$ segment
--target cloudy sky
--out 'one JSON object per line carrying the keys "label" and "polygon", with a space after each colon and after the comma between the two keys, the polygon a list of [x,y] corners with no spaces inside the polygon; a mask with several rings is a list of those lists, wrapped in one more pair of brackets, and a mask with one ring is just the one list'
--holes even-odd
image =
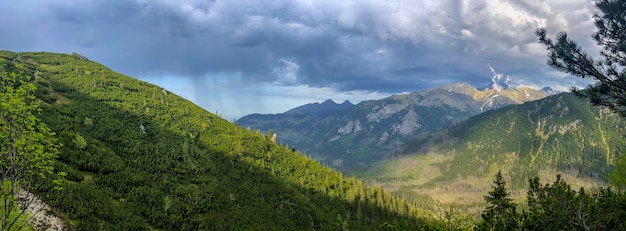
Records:
{"label": "cloudy sky", "polygon": [[332,99],[338,102],[349,100],[356,103],[362,100],[379,99],[394,94],[419,90],[443,84],[466,82],[478,87],[490,84],[496,70],[510,86],[552,87],[563,91],[573,85],[584,86],[586,82],[554,71],[545,64],[546,51],[537,41],[534,31],[537,27],[546,27],[551,35],[563,30],[593,53],[598,51],[590,37],[594,30],[592,15],[596,10],[590,0],[303,0],[14,0],[1,0],[0,5],[0,49],[15,51],[48,51],[64,53],[77,52],[118,72],[162,86],[229,120],[251,113],[278,113],[302,104]]}

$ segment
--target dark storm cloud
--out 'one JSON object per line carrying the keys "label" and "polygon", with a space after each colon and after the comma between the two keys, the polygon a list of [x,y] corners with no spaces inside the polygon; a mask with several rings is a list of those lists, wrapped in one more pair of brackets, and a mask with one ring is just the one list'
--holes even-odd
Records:
{"label": "dark storm cloud", "polygon": [[[492,0],[402,1],[287,1],[246,1],[234,0],[196,1],[156,0],[62,1],[57,0],[44,2],[44,7],[31,16],[41,21],[36,26],[34,21],[31,26],[38,28],[39,37],[30,39],[31,43],[38,43],[41,49],[70,52],[76,51],[119,71],[136,76],[180,76],[198,79],[217,73],[228,73],[240,75],[244,83],[270,83],[278,85],[306,85],[314,87],[330,87],[340,90],[362,90],[386,92],[411,91],[445,83],[466,82],[477,85],[490,83],[491,75],[488,65],[519,80],[523,84],[547,84],[551,81],[561,81],[545,65],[545,50],[538,45],[533,32],[537,27],[546,26],[555,33],[561,30],[573,31],[574,37],[588,39],[594,26],[590,23],[591,7],[587,1]],[[0,29],[16,29],[9,24],[20,20],[0,20]],[[19,36],[26,37],[26,33],[18,32]],[[573,28],[583,28],[581,33]]]}

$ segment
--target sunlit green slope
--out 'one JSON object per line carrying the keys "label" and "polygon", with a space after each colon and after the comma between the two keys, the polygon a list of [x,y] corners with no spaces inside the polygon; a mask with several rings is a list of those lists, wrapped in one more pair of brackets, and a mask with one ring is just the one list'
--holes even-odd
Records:
{"label": "sunlit green slope", "polygon": [[0,69],[4,72],[14,72],[33,77],[37,87],[37,96],[41,101],[41,118],[57,135],[58,140],[63,144],[55,170],[69,173],[61,191],[49,191],[44,187],[38,193],[67,219],[72,227],[82,230],[334,230],[348,229],[359,230],[377,229],[384,223],[405,229],[414,230],[424,226],[425,222],[417,218],[423,215],[404,200],[393,197],[378,187],[370,188],[359,180],[343,178],[341,174],[287,148],[276,144],[259,131],[247,131],[204,110],[190,102],[159,87],[117,73],[78,54],[66,55],[47,53],[19,53],[0,51]]}
{"label": "sunlit green slope", "polygon": [[608,175],[614,167],[614,161],[621,157],[626,149],[626,124],[623,118],[604,109],[590,106],[587,102],[569,93],[564,93],[539,100],[511,106],[483,113],[442,131],[422,136],[405,145],[386,160],[378,163],[368,170],[357,174],[362,178],[379,183],[396,193],[432,202],[425,207],[433,207],[438,202],[445,205],[455,204],[465,206],[469,212],[478,213],[483,206],[483,197],[489,189],[492,181],[491,176],[499,170],[503,171],[506,179],[513,188],[513,195],[523,201],[528,178],[538,176],[546,182],[552,182],[559,173],[576,188],[606,186]]}
{"label": "sunlit green slope", "polygon": [[[578,177],[586,177],[605,181],[614,160],[621,155],[626,147],[625,130],[626,124],[623,119],[605,109],[590,106],[587,102],[568,93],[564,93],[521,105],[516,105],[478,115],[443,132],[418,139],[404,146],[403,153],[418,153],[427,151],[459,154],[460,161],[453,161],[460,170],[452,170],[459,174],[485,174],[492,164],[504,165],[514,160],[516,165],[504,166],[517,176],[524,178],[542,169],[552,169],[574,173]],[[482,170],[475,169],[482,166]]]}

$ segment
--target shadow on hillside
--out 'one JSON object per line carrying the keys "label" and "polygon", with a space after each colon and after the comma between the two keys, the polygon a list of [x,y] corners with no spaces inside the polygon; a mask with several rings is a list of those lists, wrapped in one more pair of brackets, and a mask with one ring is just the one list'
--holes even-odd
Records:
{"label": "shadow on hillside", "polygon": [[[309,229],[338,230],[344,228],[377,229],[384,221],[404,227],[418,227],[421,221],[396,216],[386,208],[371,204],[363,207],[357,203],[350,203],[343,195],[330,196],[318,188],[336,187],[326,182],[316,182],[317,188],[297,183],[287,175],[276,175],[283,164],[270,164],[273,155],[281,156],[281,147],[270,143],[261,136],[244,130],[213,115],[208,115],[204,121],[195,121],[203,111],[196,106],[176,105],[182,101],[154,86],[143,84],[128,87],[116,86],[116,78],[101,77],[93,90],[81,89],[60,82],[58,78],[76,78],[66,82],[93,81],[86,77],[58,77],[52,72],[42,74],[49,80],[53,93],[66,97],[71,101],[45,107],[42,113],[43,121],[58,134],[59,141],[65,144],[61,151],[60,160],[90,176],[81,182],[67,182],[61,192],[45,192],[46,200],[64,213],[82,229],[139,229],[192,230],[204,229],[217,230],[236,230],[249,229],[280,230]],[[82,148],[74,144],[78,136],[85,137],[87,147]],[[289,164],[304,158],[292,152],[294,161],[290,161],[288,156],[282,160]],[[99,87],[108,88],[120,95],[101,94]],[[264,146],[266,153],[245,151]],[[311,174],[326,174],[305,169],[293,169]],[[186,126],[208,124],[206,130]],[[155,93],[165,95],[150,99]],[[238,144],[244,151],[237,154]],[[155,105],[164,102],[171,106]]]}

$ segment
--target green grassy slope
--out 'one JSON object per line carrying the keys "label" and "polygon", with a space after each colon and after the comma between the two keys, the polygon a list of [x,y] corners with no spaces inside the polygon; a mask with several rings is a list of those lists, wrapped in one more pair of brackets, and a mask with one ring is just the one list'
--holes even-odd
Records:
{"label": "green grassy slope", "polygon": [[289,149],[274,143],[260,132],[247,131],[212,114],[184,99],[156,86],[114,72],[79,55],[65,55],[49,53],[19,53],[0,51],[0,70],[34,77],[42,109],[40,117],[57,135],[58,140],[63,144],[55,170],[68,172],[67,180],[59,192],[42,188],[38,194],[64,215],[72,227],[82,230],[275,230],[339,230],[344,229],[367,230],[376,229],[385,222],[406,229],[416,229],[424,226],[421,213],[404,200],[393,197],[379,187],[370,188],[361,181],[343,178],[341,174]]}

